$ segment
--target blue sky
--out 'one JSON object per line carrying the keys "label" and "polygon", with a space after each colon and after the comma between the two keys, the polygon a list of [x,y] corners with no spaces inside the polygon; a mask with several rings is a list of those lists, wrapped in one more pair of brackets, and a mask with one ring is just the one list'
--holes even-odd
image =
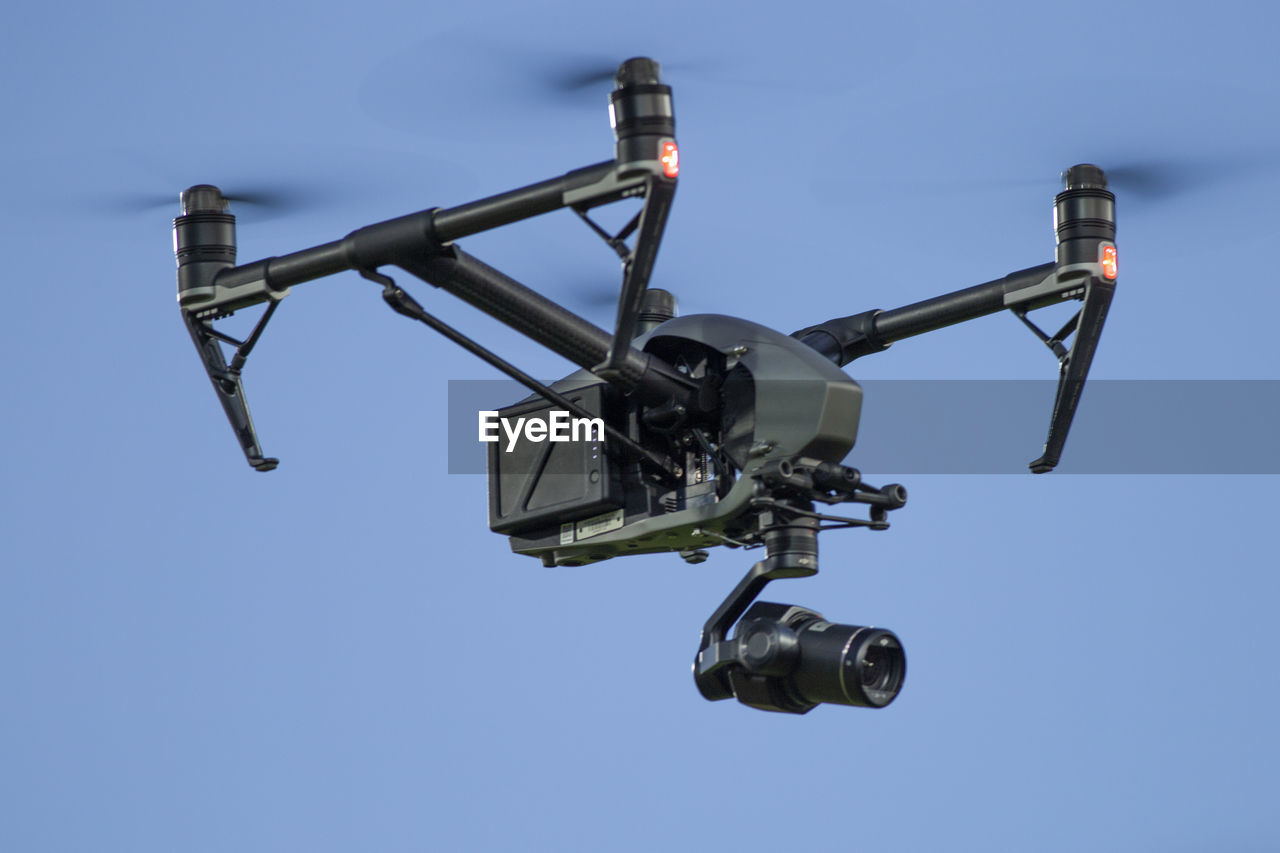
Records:
{"label": "blue sky", "polygon": [[[399,3],[376,0],[360,7],[293,3],[30,5],[8,13],[3,44],[8,400],[0,490],[0,850],[33,851],[788,849],[1260,851],[1277,848],[1275,475],[902,475],[912,497],[886,534],[826,533],[821,576],[768,590],[841,621],[889,626],[905,641],[911,672],[902,696],[882,712],[826,706],[797,718],[701,700],[688,675],[700,625],[747,568],[749,556],[725,550],[698,567],[662,555],[549,571],[487,531],[484,477],[447,474],[443,404],[449,379],[491,378],[488,367],[387,310],[373,286],[351,274],[295,288],[250,362],[246,382],[264,448],[282,464],[265,476],[245,466],[175,311],[170,229],[178,191],[191,183],[305,188],[310,204],[285,216],[241,218],[240,259],[291,252],[402,212],[461,203],[611,157],[604,89],[557,95],[543,82],[566,64],[650,55],[666,63],[675,94],[683,173],[653,283],[678,293],[684,313],[729,313],[789,331],[837,315],[904,304],[1052,260],[1051,203],[1059,171],[1075,163],[1167,165],[1180,176],[1168,193],[1117,192],[1121,282],[1092,373],[1101,379],[1276,379],[1273,199],[1280,187],[1275,8],[1265,3],[1171,4],[787,4]],[[907,342],[850,366],[860,379],[1050,379],[1054,362],[1012,316],[995,316]],[[568,304],[616,281],[616,259],[564,212],[462,242],[468,251]],[[541,377],[570,367],[445,294],[399,276],[425,306]],[[1181,451],[1189,460],[1231,435],[1227,411]],[[1044,436],[1026,435],[1029,460]]]}

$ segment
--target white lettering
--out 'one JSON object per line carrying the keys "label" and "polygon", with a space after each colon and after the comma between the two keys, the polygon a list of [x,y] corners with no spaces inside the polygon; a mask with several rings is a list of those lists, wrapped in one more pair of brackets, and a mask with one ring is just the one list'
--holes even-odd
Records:
{"label": "white lettering", "polygon": [[549,440],[555,442],[569,441],[569,434],[568,430],[570,420],[569,413],[563,410],[556,409],[551,411],[550,416],[550,425]]}
{"label": "white lettering", "polygon": [[497,442],[499,439],[498,433],[494,432],[499,427],[497,411],[478,411],[478,429],[480,442]]}
{"label": "white lettering", "polygon": [[[604,434],[604,427],[603,420],[599,418],[586,419],[582,418],[573,419],[572,426],[572,441],[584,440],[591,441],[599,441],[603,440]],[[586,434],[585,439],[579,437],[580,427]]]}
{"label": "white lettering", "polygon": [[517,419],[514,428],[512,428],[509,419],[503,418],[501,420],[503,430],[506,434],[508,439],[508,444],[506,448],[506,452],[511,452],[514,448],[520,432],[526,419],[522,417]]}
{"label": "white lettering", "polygon": [[504,434],[506,439],[505,452],[512,452],[522,436],[528,441],[535,443],[546,441],[557,442],[580,441],[601,441],[604,437],[604,423],[602,418],[571,418],[568,412],[558,409],[552,409],[545,420],[537,417],[521,417],[512,419],[501,417],[498,411],[482,410],[478,412],[478,441],[488,443],[500,443]]}

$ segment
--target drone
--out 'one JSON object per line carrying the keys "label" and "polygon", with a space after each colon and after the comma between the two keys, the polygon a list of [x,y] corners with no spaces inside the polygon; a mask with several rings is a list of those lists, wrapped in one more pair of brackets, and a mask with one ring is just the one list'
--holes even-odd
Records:
{"label": "drone", "polygon": [[[265,473],[279,464],[262,451],[245,396],[241,370],[272,316],[293,286],[352,269],[382,287],[382,297],[395,312],[425,324],[530,389],[530,397],[481,415],[480,436],[488,415],[489,528],[508,537],[513,552],[538,558],[546,566],[577,566],[628,555],[675,552],[691,563],[702,562],[713,546],[764,552],[705,624],[692,669],[697,690],[708,700],[734,699],[756,709],[802,715],[822,703],[882,708],[899,695],[907,671],[903,644],[889,629],[833,623],[806,607],[755,600],[770,581],[817,574],[819,532],[844,528],[888,529],[888,513],[906,505],[907,491],[900,485],[872,486],[843,461],[855,444],[862,405],[862,389],[841,367],[903,339],[1009,309],[1058,357],[1059,379],[1043,453],[1028,465],[1033,473],[1049,472],[1059,463],[1116,286],[1115,198],[1100,167],[1084,164],[1068,168],[1054,203],[1055,259],[998,279],[891,310],[868,310],[787,333],[725,315],[677,316],[673,294],[648,286],[676,188],[680,166],[671,87],[663,83],[657,61],[633,57],[618,67],[608,109],[616,145],[613,159],[453,208],[432,208],[359,228],[339,240],[246,264],[236,264],[236,221],[220,188],[198,184],[181,193],[182,214],[173,220],[178,302],[186,326],[250,467]],[[564,208],[572,210],[620,256],[623,273],[612,334],[463,251],[460,238]],[[548,386],[429,313],[383,269],[397,268],[461,299],[579,366],[580,370]],[[615,234],[591,219],[592,210],[626,199],[640,200],[640,211]],[[1068,301],[1082,303],[1071,319],[1051,336],[1027,318],[1033,310]],[[244,340],[216,331],[214,322],[256,304],[266,308]],[[840,514],[840,504],[865,505],[865,516]],[[498,423],[524,424],[504,441]],[[572,415],[574,434],[562,428]]]}

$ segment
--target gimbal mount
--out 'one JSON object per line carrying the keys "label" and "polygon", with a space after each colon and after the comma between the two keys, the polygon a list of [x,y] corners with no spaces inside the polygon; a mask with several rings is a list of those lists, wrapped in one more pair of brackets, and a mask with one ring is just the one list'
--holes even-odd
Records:
{"label": "gimbal mount", "polygon": [[[766,553],[706,624],[695,669],[696,684],[707,699],[736,698],[754,707],[801,714],[821,702],[883,707],[899,692],[906,669],[901,644],[888,630],[831,624],[811,610],[762,602],[747,608],[769,580],[817,572],[817,532],[838,527],[888,528],[886,513],[906,503],[902,486],[871,487],[841,462],[855,443],[862,391],[839,367],[902,339],[1006,309],[1013,311],[1059,357],[1060,377],[1044,453],[1029,466],[1036,474],[1051,470],[1059,461],[1114,291],[1116,276],[1114,197],[1100,168],[1082,164],[1065,172],[1066,189],[1055,197],[1056,259],[996,280],[889,311],[871,310],[808,327],[789,336],[747,321],[714,314],[675,318],[670,294],[647,288],[680,172],[671,89],[660,81],[658,63],[640,57],[621,64],[610,100],[615,159],[458,207],[429,209],[357,229],[343,239],[237,266],[235,220],[218,188],[201,184],[181,193],[182,213],[173,221],[180,311],[249,464],[261,472],[278,466],[261,449],[243,391],[242,368],[272,315],[293,286],[350,269],[379,284],[390,307],[431,327],[524,384],[537,395],[503,411],[550,419],[557,409],[602,422],[603,434],[575,445],[531,444],[507,454],[490,445],[490,527],[509,536],[513,549],[553,565],[577,565],[627,554],[677,551],[692,563],[705,559],[707,546],[765,547]],[[464,252],[455,240],[567,206],[621,257],[623,273],[614,332],[607,332]],[[583,368],[549,387],[431,315],[379,268],[393,265],[469,303]],[[627,198],[641,199],[643,207],[621,231],[611,235],[590,218],[591,209]],[[1051,337],[1026,318],[1029,311],[1068,300],[1083,301],[1076,315]],[[267,308],[244,341],[216,331],[212,322],[256,303]],[[814,503],[867,503],[870,519],[853,519],[814,512]],[[235,348],[228,361],[221,344]]]}

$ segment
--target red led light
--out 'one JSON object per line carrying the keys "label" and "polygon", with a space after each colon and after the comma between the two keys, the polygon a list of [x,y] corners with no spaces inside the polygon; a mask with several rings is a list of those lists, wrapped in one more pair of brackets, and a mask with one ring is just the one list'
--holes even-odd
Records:
{"label": "red led light", "polygon": [[1115,245],[1111,244],[1106,244],[1102,245],[1101,261],[1104,277],[1112,281],[1117,278],[1118,269],[1117,264],[1117,251]]}
{"label": "red led light", "polygon": [[678,147],[674,141],[665,141],[662,143],[660,160],[663,166],[663,170],[665,177],[673,179],[677,177],[679,172],[679,158]]}

